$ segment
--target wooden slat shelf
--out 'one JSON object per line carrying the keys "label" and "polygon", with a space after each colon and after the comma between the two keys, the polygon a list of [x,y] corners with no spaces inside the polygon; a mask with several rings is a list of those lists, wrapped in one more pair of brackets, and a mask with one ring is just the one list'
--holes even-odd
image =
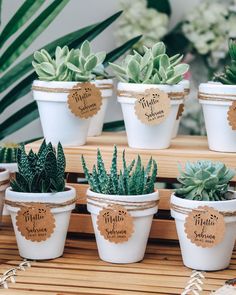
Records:
{"label": "wooden slat shelf", "polygon": [[[109,295],[140,295],[157,294],[162,295],[169,294],[173,295],[182,293],[193,271],[183,266],[179,247],[177,243],[149,243],[146,252],[145,258],[142,262],[133,264],[121,265],[110,264],[100,260],[98,256],[96,245],[94,240],[80,238],[75,240],[68,237],[66,244],[64,255],[58,259],[39,262],[32,262],[32,267],[25,270],[17,272],[16,283],[9,283],[9,289],[1,289],[0,294],[19,295],[58,295],[98,294]],[[7,270],[18,265],[22,260],[18,255],[15,239],[11,232],[5,229],[0,231],[0,273],[2,274]],[[236,272],[236,251],[235,249],[229,269],[223,271],[203,273],[205,277],[202,287],[204,290],[198,294],[206,295],[222,286],[226,280],[234,277]]]}
{"label": "wooden slat shelf", "polygon": [[[171,148],[162,150],[150,150],[132,149],[128,147],[125,132],[117,132],[115,133],[107,132],[98,137],[89,137],[86,145],[78,147],[65,148],[65,152],[67,161],[67,172],[77,173],[81,173],[83,172],[81,164],[81,155],[83,154],[86,158],[89,167],[91,168],[96,160],[96,152],[97,148],[101,149],[106,166],[109,167],[112,155],[113,147],[115,143],[118,147],[120,154],[125,147],[126,151],[127,159],[132,159],[140,154],[144,163],[148,161],[151,155],[158,163],[158,177],[163,178],[176,178],[178,174],[178,169],[177,164],[180,163],[184,164],[187,161],[196,161],[201,159],[217,161],[221,161],[231,168],[236,168],[236,158],[235,153],[221,153],[208,150],[207,138],[203,136],[179,136],[171,141]],[[38,149],[40,142],[36,142],[29,145],[27,149],[32,148],[34,151]],[[119,157],[118,165],[121,166],[121,157]],[[236,181],[236,177],[232,180]]]}

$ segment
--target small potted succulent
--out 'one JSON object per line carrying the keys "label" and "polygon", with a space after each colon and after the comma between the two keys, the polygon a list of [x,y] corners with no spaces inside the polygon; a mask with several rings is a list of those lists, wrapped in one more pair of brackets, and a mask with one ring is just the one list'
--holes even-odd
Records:
{"label": "small potted succulent", "polygon": [[215,74],[214,80],[215,82],[202,83],[199,87],[199,99],[203,109],[208,141],[209,147],[211,150],[223,152],[236,152],[236,42],[231,40],[229,43],[229,54],[232,62],[226,67],[224,73],[219,74]]}
{"label": "small potted succulent", "polygon": [[131,263],[139,261],[143,259],[152,222],[153,216],[158,210],[159,193],[154,189],[154,185],[157,174],[157,164],[151,157],[145,169],[143,166],[139,155],[136,162],[134,159],[129,165],[127,165],[124,151],[122,161],[123,165],[123,169],[118,172],[117,165],[117,149],[115,146],[114,149],[110,171],[106,171],[100,151],[97,152],[97,166],[94,165],[91,174],[86,165],[85,160],[82,156],[82,163],[85,175],[90,186],[87,192],[87,209],[91,214],[99,255],[102,260],[113,263]]}
{"label": "small potted succulent", "polygon": [[0,168],[4,168],[8,170],[11,173],[15,173],[17,170],[17,162],[16,164],[17,153],[19,146],[18,144],[10,143],[5,143],[0,146]]}
{"label": "small potted succulent", "polygon": [[179,129],[180,122],[184,109],[184,104],[186,100],[188,97],[190,90],[190,81],[186,79],[183,80],[179,83],[182,84],[184,88],[184,91],[185,95],[183,104],[180,105],[177,114],[175,124],[172,136],[172,138],[175,138],[177,136]]}
{"label": "small potted succulent", "polygon": [[44,140],[37,154],[31,150],[27,155],[23,145],[19,148],[17,158],[18,170],[15,179],[11,181],[11,185],[6,191],[6,198],[5,200],[6,206],[10,213],[16,237],[19,252],[22,257],[29,259],[52,259],[61,256],[63,253],[66,236],[70,218],[71,211],[75,206],[75,189],[65,185],[64,172],[65,174],[65,159],[63,149],[59,142],[56,152],[51,143],[47,144]]}
{"label": "small potted succulent", "polygon": [[[89,41],[84,41],[80,49],[73,49],[69,50],[67,46],[62,48],[57,47],[55,53],[55,58],[51,57],[46,50],[43,49],[34,53],[33,67],[38,75],[38,80],[33,81],[33,92],[34,98],[37,102],[45,140],[56,144],[60,141],[64,145],[70,146],[83,145],[86,141],[87,135],[91,136],[100,135],[102,130],[104,118],[108,102],[108,98],[112,96],[113,81],[109,79],[107,74],[104,69],[103,62],[106,56],[106,52],[92,53]],[[96,111],[92,114],[84,113],[84,110],[91,111],[94,104],[95,95],[99,96],[101,100],[96,107]],[[70,95],[74,103],[79,101],[81,105],[72,105],[76,110],[80,110],[80,115],[76,114],[68,104]],[[96,87],[91,92],[87,92],[91,84]]]}
{"label": "small potted succulent", "polygon": [[110,65],[115,74],[120,81],[118,84],[118,100],[121,104],[125,123],[129,146],[133,148],[154,149],[164,149],[169,147],[174,127],[179,106],[183,102],[184,94],[184,86],[178,82],[183,81],[183,75],[187,72],[189,67],[187,64],[181,63],[182,57],[180,54],[170,57],[166,53],[166,48],[163,42],[158,42],[151,48],[143,47],[144,54],[142,55],[135,51],[130,55],[126,56],[121,65],[110,63]]}
{"label": "small potted succulent", "polygon": [[184,172],[180,167],[180,175],[178,179],[183,187],[176,189],[175,193],[171,196],[171,214],[175,219],[184,265],[188,267],[199,270],[213,271],[223,269],[229,265],[236,238],[236,193],[229,190],[229,181],[235,176],[235,171],[228,168],[221,162],[202,161],[194,163],[187,163]]}

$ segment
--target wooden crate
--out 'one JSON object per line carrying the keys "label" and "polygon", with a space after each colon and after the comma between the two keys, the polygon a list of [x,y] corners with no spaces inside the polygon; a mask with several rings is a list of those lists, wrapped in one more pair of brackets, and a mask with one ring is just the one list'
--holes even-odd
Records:
{"label": "wooden crate", "polygon": [[[121,167],[121,152],[126,148],[126,156],[127,160],[131,160],[139,154],[144,164],[146,164],[151,156],[158,162],[158,182],[166,182],[171,183],[175,182],[178,175],[178,163],[184,164],[187,161],[196,161],[201,159],[208,160],[219,161],[223,162],[229,167],[236,168],[236,157],[234,153],[221,153],[209,151],[207,143],[206,137],[196,136],[180,136],[172,140],[170,149],[160,150],[146,150],[132,149],[128,147],[125,132],[112,133],[108,132],[102,134],[102,136],[89,138],[86,145],[78,147],[65,148],[65,152],[67,163],[66,172],[68,172],[68,183],[76,188],[78,200],[76,209],[72,214],[69,228],[69,232],[76,233],[87,233],[92,234],[93,230],[91,220],[89,215],[86,211],[86,191],[89,185],[76,183],[78,178],[83,176],[83,171],[81,163],[81,155],[84,155],[90,170],[96,161],[96,152],[98,147],[101,150],[106,167],[109,169],[113,150],[113,145],[116,144],[118,148],[118,166]],[[160,189],[160,195],[161,199],[160,201],[158,214],[154,217],[150,235],[151,238],[169,239],[177,239],[177,235],[174,222],[170,216],[169,205],[169,201],[172,191],[168,189]],[[27,150],[32,149],[37,152],[40,142],[36,142],[27,146]],[[236,177],[232,180],[236,182]]]}

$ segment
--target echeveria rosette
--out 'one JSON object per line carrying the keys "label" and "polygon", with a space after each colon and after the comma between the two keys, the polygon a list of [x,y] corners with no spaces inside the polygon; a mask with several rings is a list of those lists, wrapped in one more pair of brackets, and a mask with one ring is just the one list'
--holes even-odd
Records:
{"label": "echeveria rosette", "polygon": [[67,46],[62,47],[57,47],[55,51],[54,58],[44,49],[35,52],[34,57],[35,61],[31,62],[38,76],[39,80],[48,81],[75,81],[84,82],[94,80],[98,78],[107,78],[108,76],[104,69],[103,63],[106,56],[105,52],[92,53],[91,48],[89,41],[85,40],[82,45],[80,49],[73,49],[69,50]]}
{"label": "echeveria rosette", "polygon": [[228,186],[230,181],[235,176],[235,171],[226,167],[223,163],[219,162],[203,161],[204,160],[193,163],[187,162],[185,166],[185,171],[183,171],[181,167],[179,167],[180,175],[177,180],[182,184],[181,188],[174,190],[177,196],[185,199],[203,201],[217,201],[226,200],[226,194],[228,190]]}
{"label": "echeveria rosette", "polygon": [[144,54],[142,55],[134,50],[133,54],[127,55],[120,65],[110,63],[111,67],[118,79],[122,82],[132,83],[151,84],[164,84],[173,85],[178,83],[183,80],[185,72],[186,73],[190,66],[184,63],[180,63],[183,57],[180,53],[170,57],[166,54],[166,48],[164,42],[159,42],[155,44],[150,48],[143,46]]}
{"label": "echeveria rosette", "polygon": [[216,81],[218,81],[224,84],[231,85],[236,85],[236,42],[232,40],[230,40],[229,45],[229,53],[231,60],[230,64],[227,66],[225,68],[224,72],[220,74],[215,74],[214,79]]}

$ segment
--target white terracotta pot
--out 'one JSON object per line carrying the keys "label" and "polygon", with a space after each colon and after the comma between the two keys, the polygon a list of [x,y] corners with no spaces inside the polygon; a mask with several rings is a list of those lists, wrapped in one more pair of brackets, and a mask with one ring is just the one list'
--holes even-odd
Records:
{"label": "white terracotta pot", "polygon": [[[64,250],[65,241],[69,223],[71,212],[75,207],[75,203],[64,207],[52,208],[51,211],[55,219],[55,228],[53,233],[47,240],[39,242],[35,242],[25,239],[18,230],[16,224],[16,218],[17,212],[21,209],[18,207],[7,205],[7,209],[9,210],[11,217],[15,233],[20,256],[29,259],[34,259],[38,260],[47,259],[53,259],[62,255]],[[67,187],[68,189],[63,192],[53,193],[21,193],[12,191],[9,187],[6,192],[6,200],[25,203],[29,202],[52,203],[56,203],[60,204],[74,199],[76,194],[75,189],[71,187]]]}
{"label": "white terracotta pot", "polygon": [[[224,238],[222,242],[211,248],[205,248],[198,246],[193,243],[188,239],[186,234],[184,225],[187,215],[176,211],[171,208],[171,216],[175,219],[176,227],[180,244],[183,261],[185,266],[193,269],[210,271],[214,271],[227,268],[230,262],[231,257],[235,242],[236,236],[236,216],[230,217],[224,217],[225,223],[225,233]],[[171,199],[171,203],[175,205],[191,209],[196,208],[200,206],[207,206],[212,207],[218,211],[231,212],[236,211],[236,193],[234,192],[235,199],[231,200],[223,201],[196,201],[179,198],[172,194]]]}
{"label": "white terracotta pot", "polygon": [[[127,135],[128,140],[128,144],[131,148],[150,149],[164,149],[169,147],[179,105],[184,101],[182,100],[171,100],[171,110],[169,116],[161,123],[157,125],[148,125],[141,122],[138,118],[135,113],[135,106],[136,98],[128,97],[118,96],[118,100],[121,104]],[[135,92],[139,93],[151,88],[156,88],[168,93],[175,92],[183,92],[184,90],[182,85],[172,85],[174,86],[166,85],[140,84],[128,83],[123,83],[119,82],[118,85],[118,91],[128,91]]]}
{"label": "white terracotta pot", "polygon": [[9,171],[3,168],[0,168],[0,217],[2,217],[4,203],[5,197],[5,191],[9,185],[10,178],[10,174]]}
{"label": "white terracotta pot", "polygon": [[[18,173],[18,168],[17,163],[0,163],[0,169],[2,168],[8,170],[10,174],[10,178],[12,178],[17,171]],[[2,212],[2,215],[6,216],[10,215],[10,214],[6,208],[6,205],[4,204]]]}
{"label": "white terracotta pot", "polygon": [[209,83],[204,83],[200,84],[199,89],[199,93],[203,95],[207,94],[214,97],[214,93],[218,99],[220,94],[220,97],[225,99],[225,101],[207,100],[200,99],[200,103],[202,104],[205,122],[206,128],[209,147],[211,150],[223,152],[236,152],[236,130],[232,130],[232,128],[229,124],[227,119],[227,115],[229,108],[232,103],[233,102],[228,100],[236,100],[236,85],[224,85],[220,83]]}
{"label": "white terracotta pot", "polygon": [[104,79],[102,80],[96,80],[96,85],[99,86],[100,84],[101,88],[103,84],[108,86],[111,88],[109,89],[100,89],[102,96],[102,104],[101,108],[96,115],[95,115],[91,118],[89,127],[88,136],[97,136],[101,135],[103,127],[104,120],[108,104],[108,100],[112,98],[113,90],[113,80],[111,79]]}
{"label": "white terracotta pot", "polygon": [[[144,195],[130,196],[109,195],[99,194],[88,190],[86,194],[90,197],[100,198],[99,203],[96,201],[90,201],[94,204],[87,204],[87,210],[91,213],[92,221],[99,253],[100,258],[105,261],[113,263],[132,263],[140,261],[143,259],[151,227],[153,216],[158,210],[157,206],[147,209],[143,209],[139,211],[128,211],[133,218],[134,227],[134,231],[132,235],[127,242],[120,243],[116,244],[105,239],[100,233],[97,227],[97,218],[101,209],[101,205],[104,209],[108,205],[104,200],[104,204],[101,199],[117,200],[119,201],[134,202],[155,201],[159,199],[159,194],[157,191],[153,193]],[[123,206],[127,209],[131,208],[128,206]]]}
{"label": "white terracotta pot", "polygon": [[[67,102],[68,93],[58,92],[46,92],[39,90],[33,90],[33,94],[34,98],[37,102],[42,127],[44,136],[47,142],[52,142],[53,145],[56,145],[59,141],[65,146],[77,146],[84,145],[86,142],[90,122],[90,118],[86,119],[82,119],[76,116],[72,113],[68,107]],[[55,89],[56,88],[72,89],[79,82],[58,82],[56,81],[48,82],[36,80],[33,82],[33,86]],[[90,83],[97,85],[96,81]]]}
{"label": "white terracotta pot", "polygon": [[[190,81],[185,79],[186,80],[181,81],[179,84],[183,85],[184,89],[185,96],[184,98],[184,102],[187,98],[188,100],[188,97],[190,89]],[[176,119],[172,135],[172,138],[175,138],[177,136],[179,128],[180,122],[182,115],[181,117],[177,119],[179,120]]]}

